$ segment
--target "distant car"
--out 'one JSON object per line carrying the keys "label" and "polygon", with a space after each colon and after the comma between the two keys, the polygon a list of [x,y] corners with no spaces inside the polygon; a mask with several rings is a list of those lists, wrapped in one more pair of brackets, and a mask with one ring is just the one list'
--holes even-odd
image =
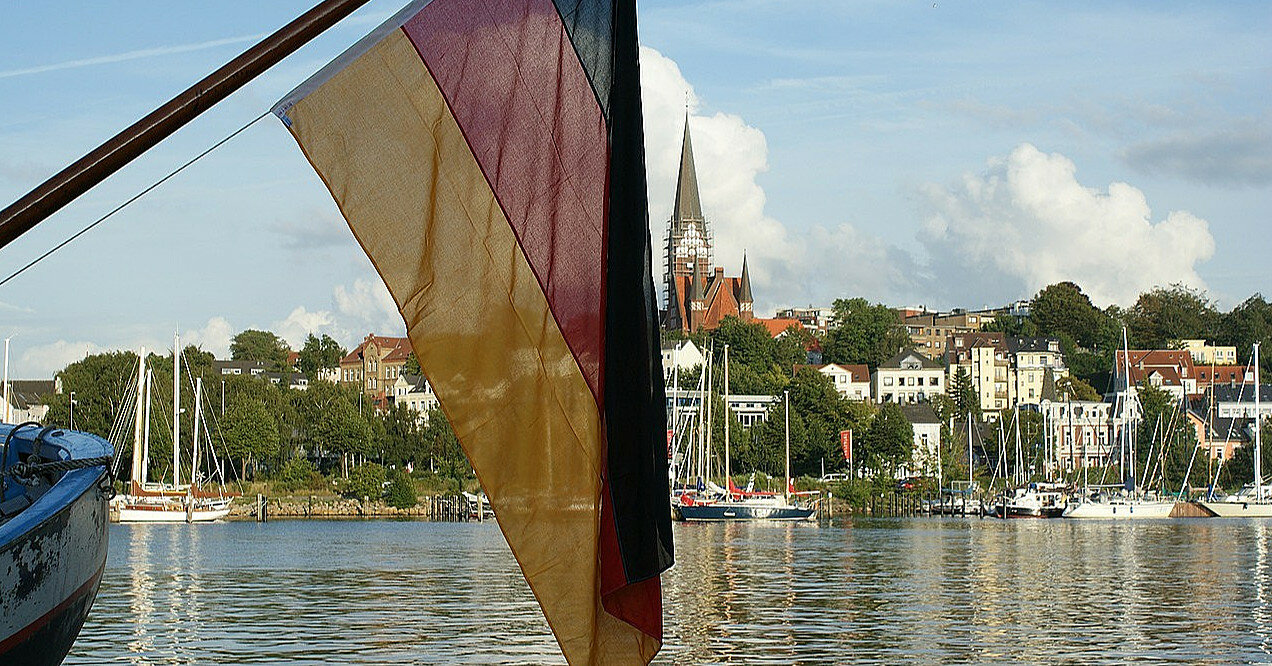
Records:
{"label": "distant car", "polygon": [[820,480],[821,482],[826,483],[844,481],[849,480],[850,475],[846,473],[832,473],[823,475]]}

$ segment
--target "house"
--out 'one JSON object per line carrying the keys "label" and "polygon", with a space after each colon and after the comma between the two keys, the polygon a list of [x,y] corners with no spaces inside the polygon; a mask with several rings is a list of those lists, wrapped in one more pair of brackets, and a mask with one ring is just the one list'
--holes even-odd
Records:
{"label": "house", "polygon": [[267,364],[263,361],[235,360],[221,360],[217,359],[213,361],[213,369],[219,374],[223,376],[258,376],[267,371]]}
{"label": "house", "polygon": [[1204,393],[1209,387],[1225,384],[1232,385],[1248,383],[1252,384],[1254,380],[1254,372],[1245,366],[1230,365],[1226,366],[1195,365],[1198,390]]}
{"label": "house", "polygon": [[1051,462],[1061,470],[1070,471],[1084,467],[1102,466],[1113,456],[1115,448],[1121,439],[1126,420],[1120,407],[1113,402],[1079,401],[1059,401],[1043,400],[1040,407],[1045,426],[1044,438],[1047,449],[1051,451]]}
{"label": "house", "polygon": [[427,425],[429,412],[440,404],[432,389],[431,385],[424,376],[399,373],[391,386],[390,393],[391,400],[394,404],[403,405],[417,414],[417,423],[422,426]]}
{"label": "house", "polygon": [[[748,428],[765,421],[771,404],[777,400],[773,395],[762,395],[731,394],[728,397],[728,405],[741,425]],[[667,402],[668,424],[672,423],[671,414],[675,414],[677,422],[682,425],[686,422],[696,418],[701,397],[698,391],[683,389],[677,390],[667,389]]]}
{"label": "house", "polygon": [[1218,366],[1233,365],[1237,364],[1237,351],[1235,346],[1221,346],[1208,344],[1205,340],[1195,339],[1178,340],[1175,344],[1178,348],[1189,352],[1196,366],[1208,366],[1213,365]]}
{"label": "house", "polygon": [[1013,406],[1030,405],[1039,405],[1044,398],[1055,399],[1055,381],[1069,374],[1059,340],[1054,338],[1033,338],[1011,337],[1006,340],[1010,359],[1012,363],[1014,385],[1012,389],[1014,396]]}
{"label": "house", "polygon": [[307,390],[309,383],[308,377],[302,373],[298,372],[264,372],[257,375],[261,378],[277,386],[283,387],[295,390]]}
{"label": "house", "polygon": [[663,343],[661,349],[662,365],[664,376],[664,381],[669,385],[672,381],[673,371],[678,368],[680,372],[688,371],[705,364],[706,359],[701,350],[690,340]]}
{"label": "house", "polygon": [[939,468],[939,454],[941,442],[941,421],[928,403],[901,405],[902,413],[913,428],[913,446],[911,459],[898,475],[903,477],[920,476],[936,476]]}
{"label": "house", "polygon": [[1132,386],[1151,385],[1170,393],[1178,400],[1200,396],[1195,367],[1191,353],[1186,350],[1130,350],[1129,355],[1124,350],[1118,350],[1115,355],[1114,379],[1115,391],[1120,394],[1126,391],[1126,378],[1128,367]]}
{"label": "house", "polygon": [[950,383],[961,372],[968,376],[977,395],[981,409],[987,412],[995,412],[1013,407],[1015,382],[1013,378],[1011,356],[1005,334],[998,332],[977,333],[952,335],[947,343],[946,356]]}
{"label": "house", "polygon": [[[1216,415],[1221,418],[1227,418],[1254,417],[1256,409],[1254,390],[1254,384],[1227,385],[1213,386],[1210,397],[1213,402]],[[1272,384],[1262,384],[1260,388],[1258,414],[1261,419],[1267,419],[1272,418]]]}
{"label": "house", "polygon": [[830,307],[815,307],[811,306],[804,308],[787,308],[776,311],[774,319],[795,320],[807,330],[821,334],[825,334],[834,321],[834,310]]}
{"label": "house", "polygon": [[1219,417],[1213,409],[1206,409],[1205,400],[1194,402],[1186,413],[1189,424],[1194,430],[1198,447],[1206,454],[1208,461],[1219,462],[1231,459],[1237,448],[1253,440],[1253,417]]}
{"label": "house", "polygon": [[860,401],[869,400],[871,396],[871,377],[867,366],[860,364],[851,365],[829,364],[815,365],[802,365],[794,367],[797,374],[800,368],[808,367],[815,369],[829,378],[839,393],[847,399]]}
{"label": "house", "polygon": [[876,402],[881,403],[892,402],[904,404],[910,404],[927,401],[932,395],[945,393],[945,370],[942,365],[910,347],[904,350],[878,366],[872,377],[873,390],[872,394]]}
{"label": "house", "polygon": [[1055,399],[1055,381],[1069,374],[1058,339],[1011,337],[999,332],[977,332],[952,335],[947,343],[946,358],[950,383],[961,372],[967,375],[978,397],[980,407],[988,414],[1021,406],[1035,406],[1048,399]]}
{"label": "house", "polygon": [[46,399],[49,395],[60,392],[58,383],[54,380],[11,380],[8,387],[8,402],[7,406],[0,399],[0,420],[7,423],[20,423],[28,421],[44,422],[49,409]]}
{"label": "house", "polygon": [[411,346],[408,338],[381,336],[368,334],[362,343],[340,360],[340,383],[348,385],[356,385],[370,398],[377,407],[385,406],[388,389],[396,380],[411,353]]}

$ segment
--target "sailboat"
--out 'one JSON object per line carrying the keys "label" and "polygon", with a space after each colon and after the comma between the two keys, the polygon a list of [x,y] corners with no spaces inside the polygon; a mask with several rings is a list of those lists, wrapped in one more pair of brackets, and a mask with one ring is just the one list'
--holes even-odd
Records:
{"label": "sailboat", "polygon": [[1132,433],[1133,420],[1130,416],[1131,399],[1130,357],[1125,328],[1123,328],[1124,350],[1125,395],[1122,405],[1122,436],[1123,450],[1127,456],[1129,473],[1124,472],[1124,490],[1120,492],[1091,491],[1089,486],[1085,486],[1082,494],[1070,499],[1062,515],[1066,518],[1083,519],[1169,519],[1176,502],[1138,492],[1136,485],[1135,462],[1135,439]]}
{"label": "sailboat", "polygon": [[1222,498],[1203,501],[1202,505],[1212,513],[1219,517],[1272,517],[1272,488],[1263,483],[1261,471],[1261,454],[1262,450],[1261,437],[1261,396],[1259,370],[1259,343],[1255,342],[1253,348],[1254,384],[1255,403],[1253,481],[1236,493]]}
{"label": "sailboat", "polygon": [[[792,500],[790,464],[789,415],[789,392],[785,392],[785,481],[782,493],[766,492],[756,492],[738,489],[733,483],[730,470],[729,431],[727,413],[724,426],[725,440],[724,466],[727,489],[720,489],[715,494],[697,497],[684,495],[676,503],[674,517],[683,521],[721,522],[766,520],[771,521],[802,521],[814,519],[816,509],[815,502],[806,504]],[[724,395],[725,406],[728,410],[728,345],[724,349],[725,386]]]}
{"label": "sailboat", "polygon": [[[145,348],[139,354],[131,480],[128,493],[117,496],[112,502],[112,508],[117,514],[119,522],[207,522],[223,519],[229,514],[233,497],[219,490],[214,492],[206,491],[200,486],[200,431],[205,429],[202,419],[202,378],[197,378],[195,389],[191,476],[190,483],[181,484],[180,410],[180,373],[181,357],[179,338],[174,336],[173,421],[173,446],[172,483],[149,481],[150,392],[153,376],[147,369]],[[220,474],[219,465],[212,464],[213,474]]]}

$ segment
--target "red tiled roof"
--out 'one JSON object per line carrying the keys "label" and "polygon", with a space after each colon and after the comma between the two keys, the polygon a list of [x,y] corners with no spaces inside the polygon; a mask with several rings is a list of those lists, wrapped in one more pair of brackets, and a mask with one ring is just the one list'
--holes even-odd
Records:
{"label": "red tiled roof", "polygon": [[356,363],[361,359],[366,346],[373,343],[382,349],[389,349],[388,353],[382,355],[382,360],[387,361],[405,360],[411,351],[409,338],[401,337],[377,336],[373,334],[369,334],[364,341],[339,361],[341,365]]}
{"label": "red tiled roof", "polygon": [[757,318],[755,320],[765,326],[771,337],[776,337],[792,326],[802,329],[802,325],[797,319],[783,319],[775,318],[771,319]]}

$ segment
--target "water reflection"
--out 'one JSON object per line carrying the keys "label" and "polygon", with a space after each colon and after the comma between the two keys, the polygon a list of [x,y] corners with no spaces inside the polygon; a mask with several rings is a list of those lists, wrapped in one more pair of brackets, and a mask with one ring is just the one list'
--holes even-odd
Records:
{"label": "water reflection", "polygon": [[[1093,522],[932,519],[859,519],[816,525],[676,525],[678,566],[664,580],[667,642],[659,663],[696,664],[716,663],[1081,662],[1225,663],[1267,661],[1272,653],[1272,568],[1266,523],[1254,521],[1175,521],[1129,525]],[[550,634],[495,525],[400,522],[292,521],[258,524],[112,526],[110,556],[99,599],[68,664],[376,663],[381,664],[562,663]]]}

